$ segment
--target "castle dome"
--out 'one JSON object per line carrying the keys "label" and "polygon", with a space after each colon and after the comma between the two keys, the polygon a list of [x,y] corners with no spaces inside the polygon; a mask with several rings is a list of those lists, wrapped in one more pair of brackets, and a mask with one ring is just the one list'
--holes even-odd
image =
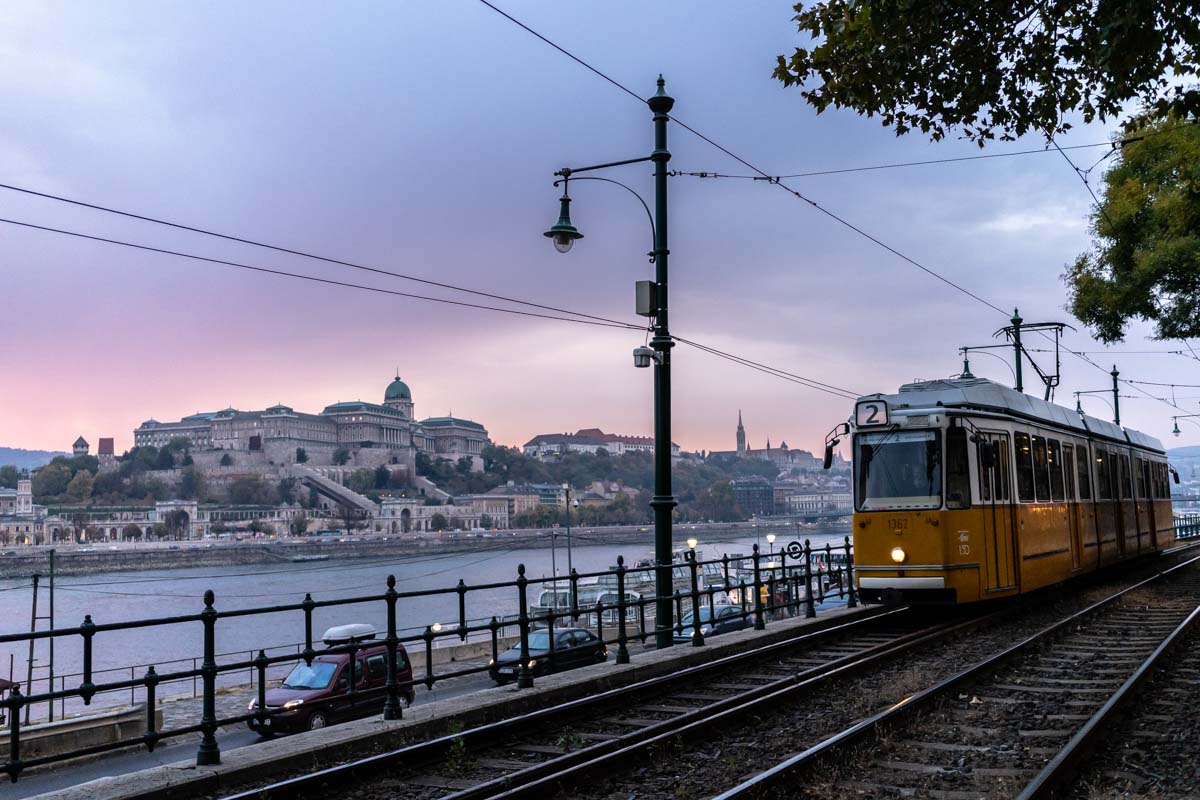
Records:
{"label": "castle dome", "polygon": [[407,384],[402,381],[398,376],[386,387],[384,402],[403,401],[411,400],[411,392]]}

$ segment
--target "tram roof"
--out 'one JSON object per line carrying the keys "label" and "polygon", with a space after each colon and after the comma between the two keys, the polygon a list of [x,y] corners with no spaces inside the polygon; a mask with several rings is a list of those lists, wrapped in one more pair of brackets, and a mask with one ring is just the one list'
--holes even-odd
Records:
{"label": "tram roof", "polygon": [[1030,419],[1043,420],[1054,425],[1079,431],[1083,435],[1091,434],[1163,452],[1163,445],[1158,439],[1133,429],[1123,428],[1113,423],[1031,396],[984,378],[948,378],[926,381],[919,381],[902,385],[896,394],[877,394],[870,397],[886,400],[890,409],[932,409],[940,406],[950,408],[972,408],[1008,414]]}

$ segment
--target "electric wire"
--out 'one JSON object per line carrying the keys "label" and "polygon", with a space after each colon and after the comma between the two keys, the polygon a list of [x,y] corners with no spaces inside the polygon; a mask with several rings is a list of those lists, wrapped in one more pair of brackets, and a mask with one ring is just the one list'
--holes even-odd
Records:
{"label": "electric wire", "polygon": [[799,375],[774,368],[749,359],[716,349],[691,340],[676,336],[675,340],[681,343],[711,354],[775,376],[798,383],[812,389],[848,399],[856,399],[862,395],[858,392],[807,378]]}
{"label": "electric wire", "polygon": [[[643,331],[643,326],[602,318],[582,319],[545,314],[404,292],[260,266],[147,245],[5,218],[0,218],[1,223],[103,243],[272,275],[407,298],[522,316],[603,327]],[[702,346],[695,342],[686,342],[711,353],[759,370],[776,372],[798,384],[825,391],[817,387],[826,385],[820,382]]]}
{"label": "electric wire", "polygon": [[[924,265],[816,202],[694,128],[673,114],[670,119],[680,127],[759,175],[771,185],[777,186],[797,198],[807,203],[816,210],[914,267],[965,295],[1005,316],[1008,312],[959,284]],[[643,104],[648,101],[615,79],[485,0],[478,0],[483,4],[576,62]],[[1087,356],[1064,346],[1059,345],[1066,351],[1103,372],[1108,372]],[[1175,408],[1180,408],[1169,401],[1154,396],[1135,386],[1137,390],[1149,397],[1159,400]],[[1049,140],[1074,169],[1078,169],[1057,143]],[[1046,333],[1038,332],[1044,338],[1051,340]]]}
{"label": "electric wire", "polygon": [[0,218],[1,223],[97,242],[256,272],[324,284],[437,303],[522,316],[596,326],[641,331],[643,326],[623,322],[565,317],[417,294],[316,276],[211,257],[74,231],[5,218]]}
{"label": "electric wire", "polygon": [[0,188],[58,202],[216,238],[336,265],[492,299],[583,318],[624,325],[630,324],[595,315],[433,280],[331,257],[327,257],[296,249],[157,218],[142,214],[87,202],[11,184],[0,183]]}

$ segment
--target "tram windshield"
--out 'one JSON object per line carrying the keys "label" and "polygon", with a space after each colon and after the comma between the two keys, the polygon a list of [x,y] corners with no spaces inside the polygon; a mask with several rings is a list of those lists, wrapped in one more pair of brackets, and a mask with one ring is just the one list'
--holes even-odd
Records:
{"label": "tram windshield", "polygon": [[856,508],[861,511],[871,511],[939,508],[941,504],[942,488],[941,455],[939,433],[933,430],[918,431],[899,431],[859,434],[857,438],[854,465],[856,473]]}

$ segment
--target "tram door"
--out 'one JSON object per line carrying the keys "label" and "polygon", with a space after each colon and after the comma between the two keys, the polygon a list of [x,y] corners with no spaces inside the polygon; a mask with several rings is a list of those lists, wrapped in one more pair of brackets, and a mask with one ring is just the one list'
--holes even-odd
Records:
{"label": "tram door", "polygon": [[1080,568],[1081,538],[1081,524],[1076,486],[1075,448],[1072,444],[1063,443],[1062,447],[1063,459],[1063,471],[1065,482],[1065,493],[1069,533],[1069,544],[1072,560],[1072,571]]}
{"label": "tram door", "polygon": [[1157,522],[1155,512],[1156,483],[1153,472],[1154,466],[1151,461],[1144,459],[1138,459],[1142,475],[1141,494],[1146,500],[1150,547],[1153,550],[1157,550]]}
{"label": "tram door", "polygon": [[[986,572],[986,589],[992,591],[1015,587],[1018,583],[1015,564],[1016,541],[1011,479],[1011,460],[1007,434],[985,434],[984,442],[980,443],[977,460],[981,506],[984,551],[979,558]],[[985,467],[984,448],[991,448],[991,467]]]}

